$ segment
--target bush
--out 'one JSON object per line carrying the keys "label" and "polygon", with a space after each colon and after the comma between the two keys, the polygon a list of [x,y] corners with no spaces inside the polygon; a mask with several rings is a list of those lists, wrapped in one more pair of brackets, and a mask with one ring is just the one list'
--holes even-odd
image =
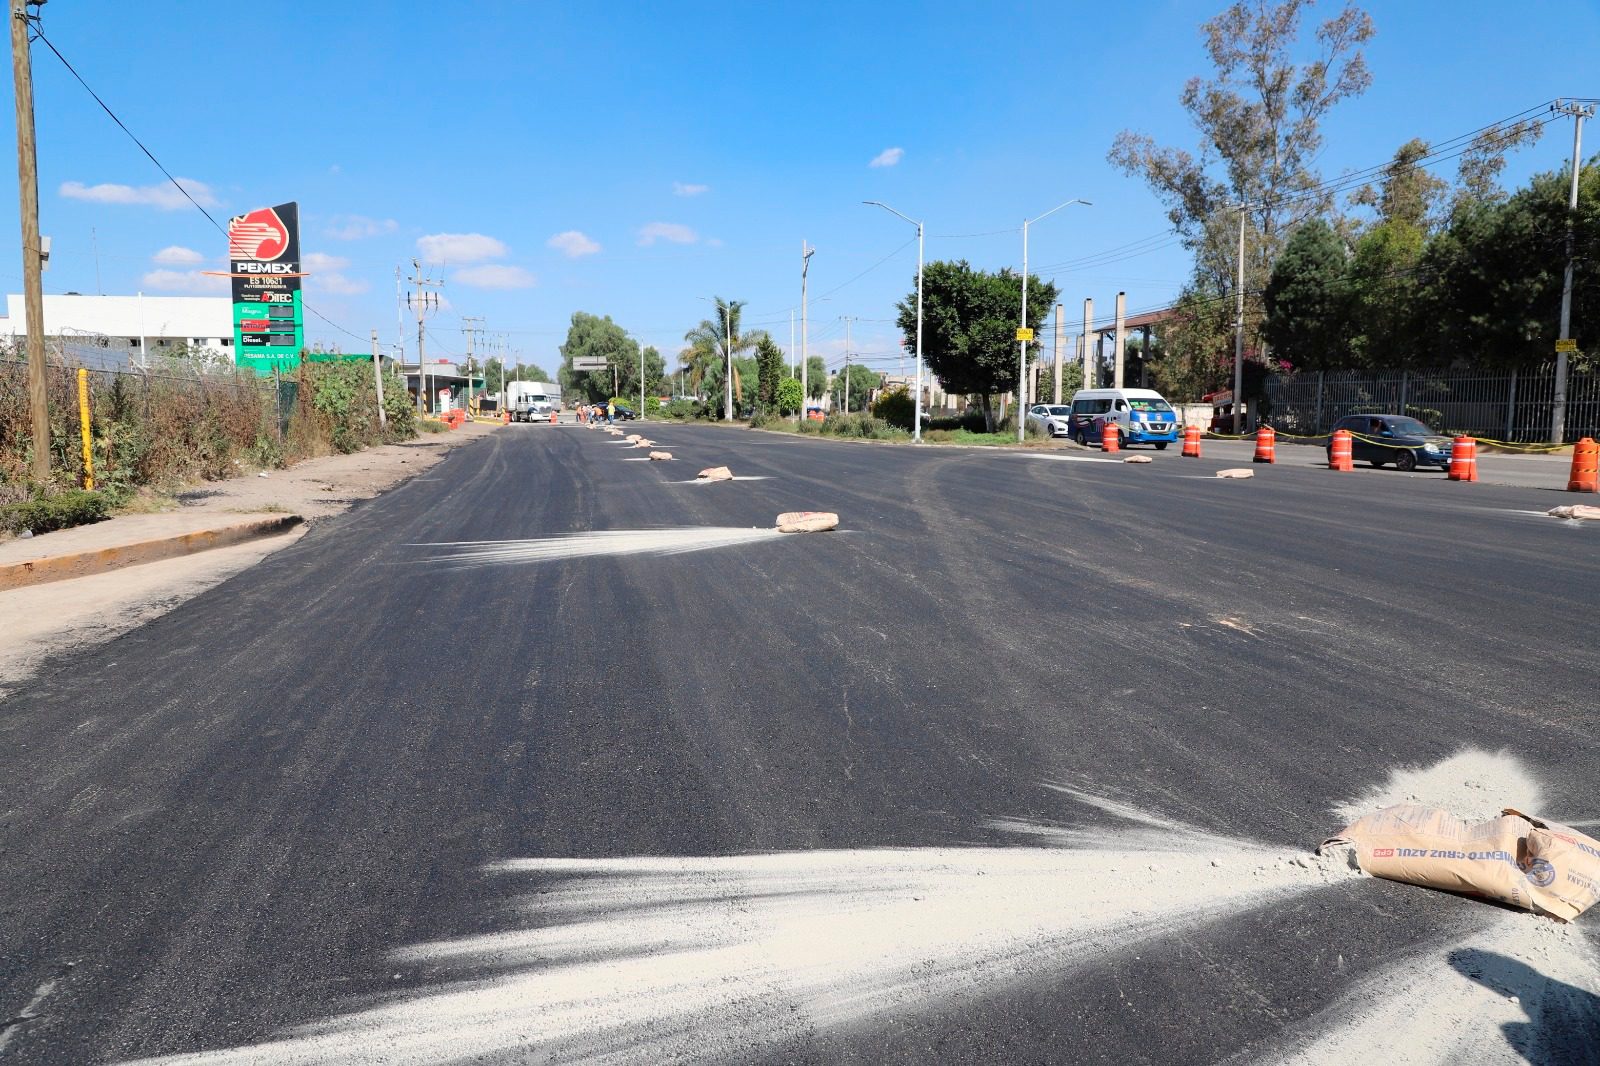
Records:
{"label": "bush", "polygon": [[31,532],[39,534],[100,521],[108,517],[112,501],[104,494],[81,490],[72,490],[58,494],[0,506],[0,530],[13,533]]}
{"label": "bush", "polygon": [[681,399],[674,399],[662,409],[662,415],[667,419],[686,420],[701,417],[705,406],[696,401]]}
{"label": "bush", "polygon": [[786,421],[779,416],[765,410],[754,413],[748,422],[751,429],[761,429],[770,427],[776,424],[782,424]]}
{"label": "bush", "polygon": [[945,416],[924,420],[924,429],[936,431],[940,430],[949,431],[963,430],[973,433],[987,433],[987,427],[981,411],[969,411],[958,416]]}
{"label": "bush", "polygon": [[872,404],[872,414],[890,425],[906,430],[912,429],[915,418],[915,402],[906,388],[900,387],[885,392]]}
{"label": "bush", "polygon": [[776,404],[780,413],[792,415],[800,411],[803,399],[803,394],[800,382],[792,378],[786,378],[778,383],[776,393]]}
{"label": "bush", "polygon": [[872,415],[856,412],[847,415],[837,414],[827,416],[821,424],[820,432],[826,435],[861,439],[894,440],[907,438],[907,433]]}

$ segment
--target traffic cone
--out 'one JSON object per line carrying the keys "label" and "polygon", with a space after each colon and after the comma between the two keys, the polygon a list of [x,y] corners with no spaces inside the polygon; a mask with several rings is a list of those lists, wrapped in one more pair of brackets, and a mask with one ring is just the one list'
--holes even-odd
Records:
{"label": "traffic cone", "polygon": [[558,424],[558,411],[552,410],[550,414],[550,424]]}
{"label": "traffic cone", "polygon": [[1476,462],[1476,443],[1474,438],[1466,436],[1458,436],[1453,440],[1451,460],[1447,476],[1451,481],[1477,482],[1478,478]]}
{"label": "traffic cone", "polygon": [[1571,470],[1567,491],[1596,493],[1600,491],[1600,445],[1592,438],[1584,437],[1575,445]]}
{"label": "traffic cone", "polygon": [[1347,472],[1353,471],[1352,438],[1349,430],[1336,430],[1331,439],[1329,466],[1330,470]]}
{"label": "traffic cone", "polygon": [[1257,463],[1275,464],[1275,430],[1269,426],[1261,426],[1256,433],[1256,442],[1255,453],[1252,461]]}
{"label": "traffic cone", "polygon": [[1114,421],[1109,421],[1103,424],[1101,445],[1103,453],[1118,453],[1120,449],[1119,439],[1120,431],[1120,425]]}
{"label": "traffic cone", "polygon": [[1181,457],[1188,457],[1201,458],[1201,442],[1202,432],[1199,426],[1191,424],[1185,427]]}

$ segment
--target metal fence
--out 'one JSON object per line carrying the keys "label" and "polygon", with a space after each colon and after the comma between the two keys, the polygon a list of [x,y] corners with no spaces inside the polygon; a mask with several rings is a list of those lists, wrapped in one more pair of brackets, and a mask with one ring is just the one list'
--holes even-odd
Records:
{"label": "metal fence", "polygon": [[[1553,364],[1531,369],[1501,371],[1443,370],[1414,370],[1383,373],[1352,371],[1307,372],[1270,379],[1267,384],[1268,418],[1274,426],[1303,435],[1322,435],[1342,416],[1364,413],[1402,412],[1421,419],[1437,430],[1521,443],[1547,442],[1551,427],[1555,377]],[[1569,442],[1585,436],[1600,437],[1600,373],[1572,373],[1567,382],[1566,437]]]}

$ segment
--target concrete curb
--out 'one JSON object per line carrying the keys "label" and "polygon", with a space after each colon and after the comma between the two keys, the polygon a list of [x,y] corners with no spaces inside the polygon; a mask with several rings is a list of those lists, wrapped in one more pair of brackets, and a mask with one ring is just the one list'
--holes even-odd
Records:
{"label": "concrete curb", "polygon": [[0,591],[101,573],[121,568],[200,552],[289,531],[303,521],[300,515],[289,514],[250,519],[227,526],[144,540],[132,543],[0,565]]}

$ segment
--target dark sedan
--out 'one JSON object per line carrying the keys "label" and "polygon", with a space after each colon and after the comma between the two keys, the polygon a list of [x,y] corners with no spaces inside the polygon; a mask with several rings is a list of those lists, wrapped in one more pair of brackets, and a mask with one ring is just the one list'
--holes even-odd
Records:
{"label": "dark sedan", "polygon": [[[1352,437],[1352,458],[1379,467],[1392,463],[1401,471],[1415,470],[1419,466],[1435,466],[1448,471],[1451,460],[1452,439],[1436,432],[1419,420],[1408,416],[1385,414],[1365,414],[1344,417],[1334,425],[1333,430],[1348,430]],[[1328,449],[1330,460],[1332,447],[1330,438]]]}

